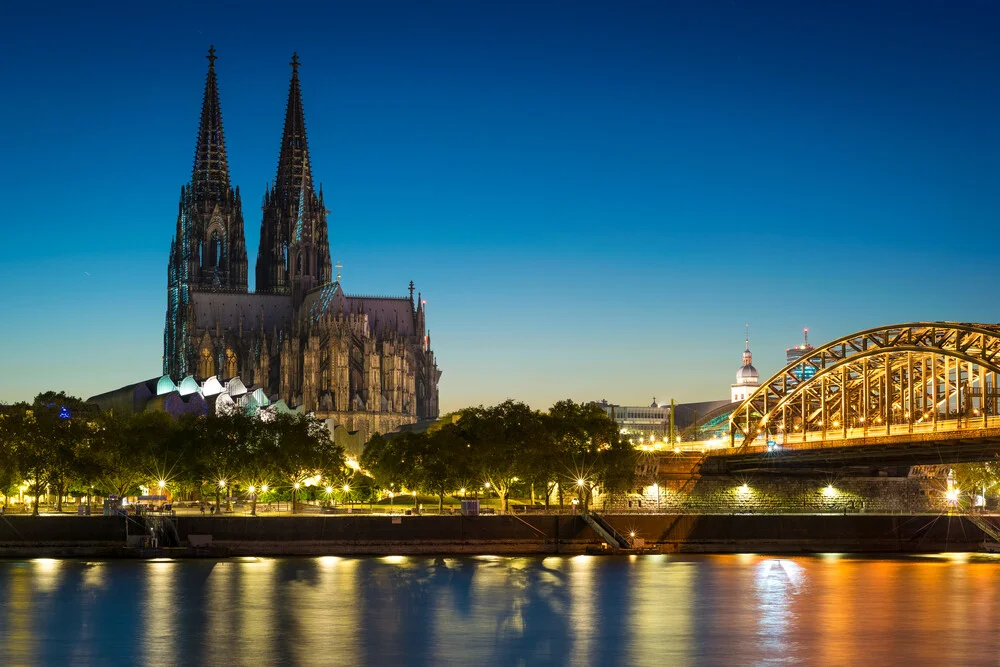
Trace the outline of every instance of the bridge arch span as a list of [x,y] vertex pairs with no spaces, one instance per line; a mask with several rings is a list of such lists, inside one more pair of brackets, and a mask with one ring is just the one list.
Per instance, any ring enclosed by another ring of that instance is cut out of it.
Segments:
[[777,372],[736,408],[730,419],[731,445],[744,447],[758,438],[790,443],[823,440],[839,440],[983,426],[994,420],[1000,422],[1000,325],[944,322],[915,322],[868,329],[831,341]]

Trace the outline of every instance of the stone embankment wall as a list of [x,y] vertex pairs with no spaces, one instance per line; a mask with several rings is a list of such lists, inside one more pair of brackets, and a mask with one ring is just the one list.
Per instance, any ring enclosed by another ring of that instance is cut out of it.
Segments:
[[[184,543],[190,535],[212,535],[211,550],[181,549],[150,553],[125,549],[125,519],[97,517],[24,517],[0,518],[0,557],[75,556],[87,557],[144,556],[310,555],[337,554],[421,554],[579,553],[602,545],[600,540],[579,516],[529,516],[524,521],[512,516],[314,517],[177,517],[177,528]],[[969,519],[959,516],[795,515],[731,515],[609,514],[604,516],[622,535],[632,534],[665,552],[706,553],[748,552],[767,553],[864,552],[898,553],[978,550],[985,536]]]
[[621,533],[627,535],[632,532],[648,544],[656,544],[665,552],[700,553],[795,553],[849,552],[868,553],[906,553],[981,550],[985,536],[982,531],[966,518],[961,516],[791,515],[634,515],[606,515],[606,519]]
[[328,553],[333,544],[340,553],[521,553],[556,551],[560,542],[581,551],[599,539],[580,517],[567,515],[518,517],[512,516],[346,516],[334,517],[177,517],[178,532],[182,541],[188,541],[189,535],[211,535],[213,545],[225,547],[235,553],[287,553],[291,544],[295,553]]
[[762,475],[738,477],[662,477],[657,485],[650,484],[632,493],[598,499],[594,506],[598,510],[613,512],[653,511],[684,513],[805,513],[824,512],[890,514],[946,511],[949,505],[945,495],[946,488],[945,480],[898,477],[845,478],[825,477],[778,477]]

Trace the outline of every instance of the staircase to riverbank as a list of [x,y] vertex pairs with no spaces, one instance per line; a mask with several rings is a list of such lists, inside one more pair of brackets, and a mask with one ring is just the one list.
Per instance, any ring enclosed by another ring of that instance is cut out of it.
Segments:
[[991,551],[1000,551],[1000,528],[996,525],[987,517],[975,514],[969,514],[965,517],[983,532],[993,542],[985,541],[983,546]]
[[619,533],[606,521],[595,512],[585,510],[582,514],[584,521],[610,546],[614,548],[628,549],[631,548],[631,543],[623,536]]

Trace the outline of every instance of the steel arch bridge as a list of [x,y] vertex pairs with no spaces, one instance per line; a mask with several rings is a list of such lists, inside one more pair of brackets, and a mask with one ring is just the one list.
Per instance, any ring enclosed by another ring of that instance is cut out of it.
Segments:
[[735,448],[772,441],[781,444],[839,442],[915,434],[935,434],[1000,426],[1000,325],[944,322],[914,322],[864,330],[827,343],[779,371],[739,405],[730,418],[730,444]]

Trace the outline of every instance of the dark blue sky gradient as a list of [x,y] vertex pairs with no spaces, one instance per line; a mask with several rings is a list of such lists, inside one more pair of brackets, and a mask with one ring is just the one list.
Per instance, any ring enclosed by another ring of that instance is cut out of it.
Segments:
[[516,397],[542,408],[563,397],[634,403],[726,397],[742,352],[743,324],[750,321],[755,363],[764,375],[776,371],[806,325],[817,343],[869,326],[915,319],[998,322],[995,254],[1000,172],[1000,10],[993,2],[802,2],[498,3],[494,2],[246,3],[9,4],[3,11],[0,124],[3,242],[0,246],[0,401],[24,400],[49,387],[85,396],[160,374],[167,258],[181,184],[189,180],[209,43],[215,45],[232,178],[241,188],[252,277],[264,187],[274,176],[293,50],[299,53],[313,168],[329,203],[332,254],[348,292],[402,294],[412,278],[428,302],[430,328],[442,369],[443,409]]

